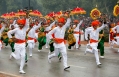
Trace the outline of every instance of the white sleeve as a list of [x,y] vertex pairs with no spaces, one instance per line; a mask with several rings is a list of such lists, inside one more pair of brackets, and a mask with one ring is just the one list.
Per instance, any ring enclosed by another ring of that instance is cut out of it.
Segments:
[[1,23],[2,27],[0,31],[2,33],[4,31],[6,24]]
[[39,26],[35,26],[35,30],[36,30],[41,27],[41,22],[37,25]]
[[83,20],[81,20],[78,24],[76,28],[79,28],[83,22]]
[[16,24],[16,20],[14,20],[12,25],[15,25]]
[[[115,31],[117,28],[117,26],[116,26],[112,28],[112,30],[115,34],[117,32]],[[119,25],[118,24],[118,26],[119,26]]]
[[56,22],[55,20],[54,22],[50,24],[49,28],[51,29],[53,25],[54,26]]
[[12,34],[16,32],[18,29],[19,28],[15,28],[15,29],[8,31],[8,33],[7,34],[9,38],[12,38]]
[[26,31],[29,27],[29,19],[26,19],[26,21],[25,25],[23,29]]
[[64,26],[62,26],[66,28],[70,26],[71,18],[68,18]]
[[49,37],[47,38],[52,39],[53,37],[52,36],[53,32],[54,34],[57,29],[57,27],[56,27],[48,33],[46,37]]
[[90,34],[90,33],[93,28],[91,27],[89,27],[85,29],[85,39],[88,40],[88,34]]
[[98,28],[97,29],[98,33],[99,32],[107,26],[107,24],[102,24],[102,26]]

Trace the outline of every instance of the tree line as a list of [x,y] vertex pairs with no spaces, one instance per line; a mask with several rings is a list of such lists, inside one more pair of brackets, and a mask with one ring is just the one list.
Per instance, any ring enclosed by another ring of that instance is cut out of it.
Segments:
[[[31,9],[36,9],[40,11],[43,15],[45,15],[50,12],[55,11],[53,12],[58,11],[64,10],[63,11],[67,10],[72,9],[78,6],[79,7],[81,7],[85,9],[87,13],[86,15],[88,16],[90,15],[90,11],[97,5],[99,10],[103,13],[111,14],[113,13],[113,9],[115,5],[116,5],[118,0],[30,0],[30,2]],[[17,10],[27,8],[29,4],[29,2],[28,2],[29,0],[1,0],[0,5],[0,15],[4,13],[10,12],[14,11],[15,13]]]

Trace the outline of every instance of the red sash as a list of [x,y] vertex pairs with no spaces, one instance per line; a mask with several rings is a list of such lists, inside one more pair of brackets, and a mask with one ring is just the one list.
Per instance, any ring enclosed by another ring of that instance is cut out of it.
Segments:
[[90,39],[90,43],[97,43],[98,41],[99,40]]

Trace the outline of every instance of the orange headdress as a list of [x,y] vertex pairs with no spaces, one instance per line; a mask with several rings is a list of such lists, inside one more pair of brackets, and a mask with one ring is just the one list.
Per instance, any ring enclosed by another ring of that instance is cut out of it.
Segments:
[[62,17],[58,19],[58,21],[59,23],[63,23],[64,25],[65,21],[65,18]]
[[18,19],[17,22],[18,24],[25,25],[26,21],[25,19]]

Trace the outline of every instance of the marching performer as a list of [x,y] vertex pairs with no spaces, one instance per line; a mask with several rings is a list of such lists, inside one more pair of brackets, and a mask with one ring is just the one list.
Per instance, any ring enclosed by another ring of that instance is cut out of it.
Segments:
[[[48,44],[49,42],[49,48],[50,50],[48,54],[49,56],[52,51],[53,53],[55,48],[54,47],[54,42],[51,38],[51,41],[47,36],[48,41],[49,40]],[[57,23],[55,21],[55,25],[52,26],[51,30],[52,30],[56,27]],[[58,54],[59,61],[61,61],[62,57],[61,58],[61,53]],[[54,36],[54,32],[52,35],[53,38],[56,38]]]
[[35,34],[36,30],[40,28],[41,24],[41,21],[38,25],[39,26],[35,26],[32,22],[30,25],[30,27],[27,32],[28,40],[27,41],[29,49],[29,56],[33,57],[32,56],[32,51],[35,45],[36,39]]
[[106,27],[106,22],[104,22],[104,23],[101,27],[97,28],[98,25],[99,27],[99,21],[96,21],[96,20],[92,22],[92,27],[89,27],[85,29],[85,39],[88,40],[88,33],[90,37],[90,39],[89,44],[87,44],[85,53],[85,55],[87,51],[88,52],[94,53],[96,60],[97,67],[98,65],[100,67],[101,64],[99,60],[98,49],[97,50],[99,36],[99,32],[104,28]]
[[72,49],[70,48],[76,44],[76,38],[75,38],[73,33],[74,31],[73,25],[71,25],[67,33],[68,33],[67,42],[68,40],[68,49]]
[[82,20],[79,22],[78,20],[74,20],[74,24],[76,25],[73,25],[74,29],[74,36],[76,40],[76,42],[75,46],[77,50],[79,47],[79,43],[78,45],[79,40],[79,36],[80,32],[79,32],[81,24],[83,23],[83,20]]
[[[15,50],[14,45],[15,44],[14,40],[12,40],[15,39],[15,35],[13,34],[12,33],[12,38],[14,39],[9,39],[8,41],[10,45],[12,52],[16,51]],[[27,52],[25,55],[25,62],[26,64],[28,60],[27,56]],[[11,30],[15,29],[14,25],[11,25]]]
[[[8,36],[9,38],[14,40],[15,44],[14,47],[15,51],[11,53],[10,58],[14,57],[16,59],[20,59],[21,60],[20,65],[19,73],[24,74],[25,73],[23,69],[25,62],[25,57],[26,51],[25,47],[26,41],[25,42],[26,32],[29,26],[29,19],[24,20],[26,19],[20,19],[16,22],[18,22],[19,28],[14,28],[16,29],[11,30],[8,32]],[[15,36],[15,40],[12,36],[13,33]]]
[[115,24],[112,19],[111,22],[109,25],[110,29],[109,27],[109,43],[111,48],[113,48],[113,46],[116,42],[114,38],[115,36],[115,34],[112,29],[115,25]]
[[2,33],[2,39],[4,44],[5,42],[5,46],[8,46],[8,42],[9,38],[8,39],[7,33],[9,30],[8,26],[6,26]]
[[4,30],[6,26],[5,22],[2,22],[0,25],[0,52],[2,47],[1,35]]
[[[119,24],[116,25],[118,26],[113,27],[112,30],[116,35],[116,37],[115,38],[117,42],[115,42],[115,44],[119,45]],[[119,53],[119,48],[118,51]]]
[[[54,53],[48,56],[48,60],[51,64],[51,58],[56,57],[54,56],[58,56],[59,52],[61,52],[63,59],[64,70],[66,70],[71,67],[67,65],[67,54],[66,47],[64,41],[65,43],[64,37],[66,28],[70,26],[71,19],[69,18],[68,18],[66,23],[65,24],[65,19],[62,17],[58,19],[58,26],[56,27],[48,33],[47,37],[48,37],[54,41],[54,46],[55,48]],[[54,34],[54,39],[52,36],[53,32]]]
[[[51,21],[51,20],[48,19],[47,21],[47,25],[45,29],[46,36],[47,36],[47,34],[50,30],[52,25],[50,25]],[[46,48],[48,48],[48,38],[46,37]]]
[[45,30],[45,25],[47,24],[43,23],[42,22],[40,29],[39,27],[38,38],[39,46],[38,47],[38,51],[41,52],[42,48],[46,43],[46,39]]

